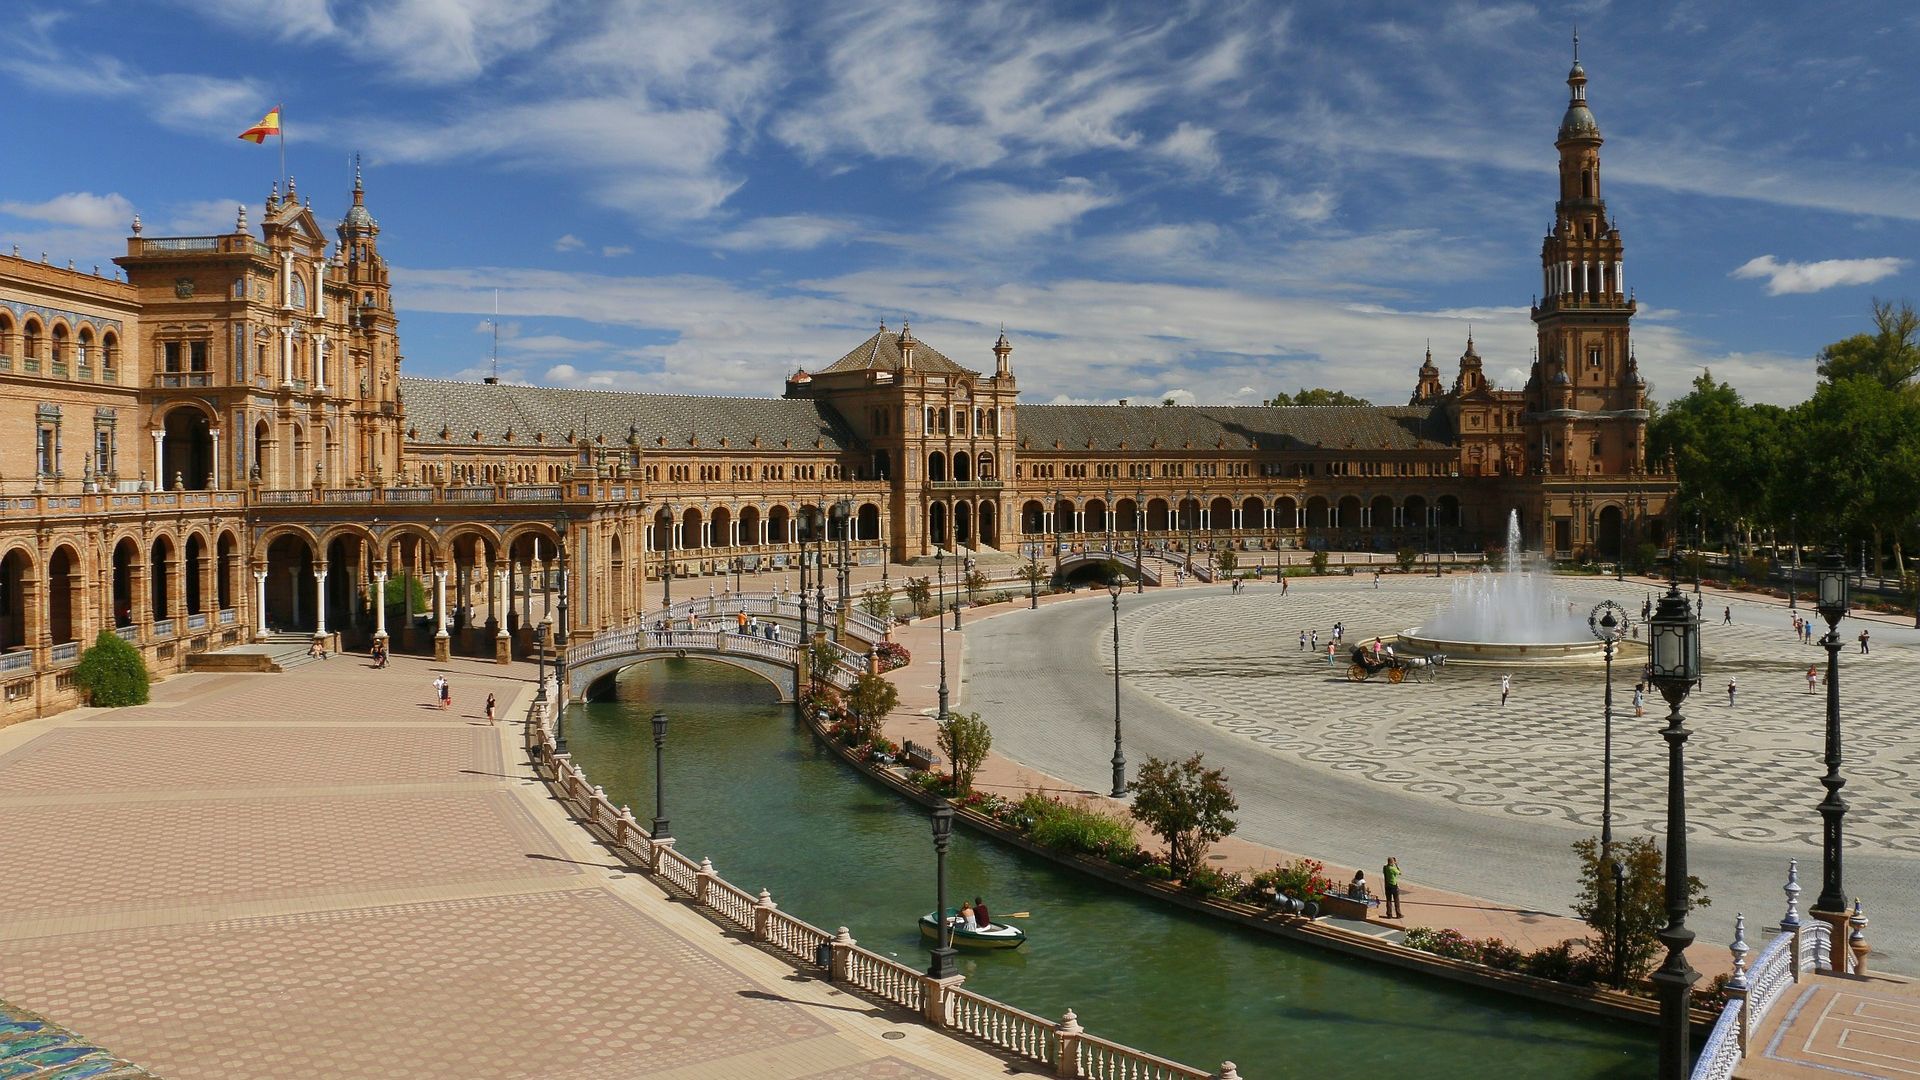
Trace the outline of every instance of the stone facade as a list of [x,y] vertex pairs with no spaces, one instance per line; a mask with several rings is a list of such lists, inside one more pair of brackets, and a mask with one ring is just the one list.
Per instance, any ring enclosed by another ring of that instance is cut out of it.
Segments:
[[1646,396],[1628,333],[1635,299],[1624,287],[1622,239],[1599,194],[1600,137],[1577,62],[1559,135],[1560,177],[1553,227],[1543,244],[1537,356],[1524,389],[1493,388],[1469,337],[1449,389],[1428,351],[1408,405],[1381,407],[1046,406],[1020,404],[1013,345],[1002,332],[971,369],[913,335],[883,326],[842,357],[790,375],[780,398],[729,398],[565,390],[404,378],[388,272],[359,177],[331,245],[292,183],[273,191],[257,235],[240,212],[229,234],[153,239],[134,221],[121,279],[0,255],[0,435],[12,449],[0,454],[0,675],[6,715],[48,711],[76,700],[67,674],[81,645],[108,628],[139,644],[157,671],[177,670],[191,653],[280,631],[361,645],[385,636],[395,647],[504,657],[527,650],[556,590],[568,598],[567,631],[593,633],[637,617],[644,581],[793,566],[808,536],[830,538],[828,557],[868,566],[961,551],[987,564],[1043,555],[1069,544],[1276,551],[1314,547],[1475,551],[1504,539],[1508,511],[1519,513],[1527,546],[1558,556],[1612,557],[1632,544],[1664,541],[1673,478],[1645,462]]

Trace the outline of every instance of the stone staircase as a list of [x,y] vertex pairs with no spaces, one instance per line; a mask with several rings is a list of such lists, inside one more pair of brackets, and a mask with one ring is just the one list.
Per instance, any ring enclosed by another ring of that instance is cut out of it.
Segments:
[[283,672],[307,664],[317,662],[317,658],[308,655],[313,639],[311,634],[302,632],[278,632],[264,635],[253,643],[194,654],[188,659],[188,670],[193,671],[222,672]]

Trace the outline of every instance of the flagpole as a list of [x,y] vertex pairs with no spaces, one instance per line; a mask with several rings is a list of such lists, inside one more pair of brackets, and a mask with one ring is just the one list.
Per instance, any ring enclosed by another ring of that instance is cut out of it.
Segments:
[[285,150],[284,129],[284,119],[283,116],[277,130],[280,165],[280,178],[283,186],[286,182]]

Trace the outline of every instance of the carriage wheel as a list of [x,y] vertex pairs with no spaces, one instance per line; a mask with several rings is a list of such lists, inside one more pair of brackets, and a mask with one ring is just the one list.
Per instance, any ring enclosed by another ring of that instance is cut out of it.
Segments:
[[1356,663],[1352,663],[1347,670],[1347,676],[1349,680],[1356,683],[1365,681],[1368,677],[1369,673],[1363,665]]
[[1389,681],[1394,684],[1402,683],[1406,677],[1406,672],[1404,668],[1398,667],[1394,667],[1389,670]]

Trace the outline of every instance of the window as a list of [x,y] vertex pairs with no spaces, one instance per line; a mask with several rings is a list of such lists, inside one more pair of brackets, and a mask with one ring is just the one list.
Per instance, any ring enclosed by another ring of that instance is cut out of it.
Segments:
[[208,370],[209,342],[202,340],[188,342],[189,358],[189,370],[196,372],[204,372]]
[[114,473],[113,452],[113,428],[109,426],[97,427],[94,451],[94,467],[97,474],[108,475]]
[[43,424],[37,430],[37,474],[41,476],[53,476],[57,469],[57,428]]
[[1598,346],[1591,346],[1588,351],[1588,368],[1597,369],[1601,367],[1601,363],[1602,349]]
[[181,370],[182,342],[170,341],[163,344],[163,362],[162,369],[166,372],[177,372]]

